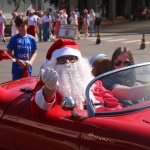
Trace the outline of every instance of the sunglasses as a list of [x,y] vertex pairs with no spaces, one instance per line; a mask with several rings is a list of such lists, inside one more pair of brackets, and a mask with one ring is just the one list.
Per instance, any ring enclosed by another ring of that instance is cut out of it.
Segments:
[[122,62],[121,60],[115,60],[114,63],[115,66],[120,66],[122,63],[124,66],[128,66],[132,65],[132,62],[130,61],[126,61]]
[[72,63],[76,62],[78,59],[78,57],[76,56],[70,56],[66,57],[61,57],[57,58],[57,63],[60,64],[65,64],[67,60]]

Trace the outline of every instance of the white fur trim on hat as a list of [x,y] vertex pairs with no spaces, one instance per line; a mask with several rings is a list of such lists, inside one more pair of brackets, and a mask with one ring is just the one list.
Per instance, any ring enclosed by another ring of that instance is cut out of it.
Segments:
[[59,49],[58,49],[53,52],[52,54],[52,58],[56,59],[56,58],[66,55],[71,55],[79,57],[81,57],[81,54],[79,50],[68,47],[63,48]]

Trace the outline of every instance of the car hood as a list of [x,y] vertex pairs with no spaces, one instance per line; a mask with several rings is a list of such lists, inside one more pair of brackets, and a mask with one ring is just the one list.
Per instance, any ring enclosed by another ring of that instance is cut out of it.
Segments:
[[150,113],[148,114],[145,116],[144,115],[143,121],[146,123],[150,124]]
[[24,94],[25,92],[26,91],[21,91],[21,89],[25,89],[28,88],[33,89],[35,86],[38,80],[38,78],[36,77],[31,77],[27,78],[22,78],[22,79],[9,82],[4,83],[0,85],[0,94],[1,92],[0,97],[0,118],[1,118],[4,112],[13,101],[18,97]]

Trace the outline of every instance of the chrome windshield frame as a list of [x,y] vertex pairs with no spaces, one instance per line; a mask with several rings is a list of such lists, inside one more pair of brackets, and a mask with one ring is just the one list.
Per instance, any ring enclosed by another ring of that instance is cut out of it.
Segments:
[[[116,73],[120,71],[124,71],[132,68],[142,67],[143,66],[150,65],[150,62],[144,62],[146,63],[142,63],[129,66],[114,70],[104,73],[96,77],[92,80],[90,81],[86,88],[85,94],[86,96],[86,101],[87,109],[88,117],[92,117],[96,116],[96,114],[94,110],[93,105],[92,105],[90,100],[89,91],[93,83],[97,81],[98,80],[99,80],[103,77],[108,76],[108,75]],[[111,116],[110,112],[106,113],[107,112],[101,114],[105,114],[103,115],[108,116],[106,115]],[[113,113],[116,114],[116,113],[117,112]]]

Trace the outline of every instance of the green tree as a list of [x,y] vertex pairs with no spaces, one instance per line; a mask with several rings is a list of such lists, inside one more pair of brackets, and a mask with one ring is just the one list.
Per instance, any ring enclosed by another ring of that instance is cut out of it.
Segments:
[[46,0],[45,1],[46,3],[46,1],[50,3],[50,5],[55,5],[53,6],[57,8],[58,6],[59,0],[48,0],[50,1]]
[[[17,11],[20,6],[21,3],[23,3],[21,2],[26,3],[26,0],[7,0],[7,3],[10,5],[14,4],[15,8],[15,11]],[[4,1],[6,0],[0,0],[1,1],[5,2]]]

